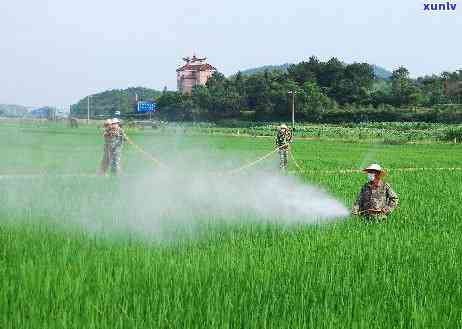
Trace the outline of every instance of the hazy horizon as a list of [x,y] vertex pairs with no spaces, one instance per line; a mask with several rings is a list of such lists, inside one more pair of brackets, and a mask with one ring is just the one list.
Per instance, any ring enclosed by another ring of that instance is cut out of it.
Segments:
[[154,3],[144,0],[135,0],[131,2],[110,2],[105,0],[95,3],[85,0],[75,3],[66,3],[56,0],[40,0],[33,2],[20,0],[0,4],[0,34],[2,42],[0,88],[0,103],[33,106],[49,105],[63,107],[76,102],[87,95],[106,90],[140,86],[161,90],[166,86],[170,90],[176,90],[176,68],[182,64],[182,57],[191,55],[206,56],[209,62],[226,75],[254,67],[301,62],[313,55],[324,61],[334,56],[347,63],[366,62],[392,70],[402,65],[409,69],[413,77],[461,69],[462,44],[453,41],[456,31],[462,30],[462,4],[453,12],[424,12],[424,1],[401,2],[397,0],[379,3],[362,0],[352,3],[336,0],[327,3],[289,0],[284,2],[267,1],[262,4],[237,0],[232,3],[217,1]]

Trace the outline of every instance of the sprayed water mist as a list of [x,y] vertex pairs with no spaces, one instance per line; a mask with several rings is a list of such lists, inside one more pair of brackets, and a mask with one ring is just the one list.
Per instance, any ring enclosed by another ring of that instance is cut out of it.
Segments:
[[119,177],[54,177],[30,178],[27,183],[10,181],[6,201],[6,208],[17,209],[28,207],[30,213],[41,218],[51,218],[58,223],[77,225],[90,232],[128,232],[162,239],[172,231],[182,231],[195,232],[204,223],[213,225],[223,223],[273,223],[282,225],[307,224],[331,221],[348,215],[348,211],[344,205],[324,191],[304,183],[296,177],[283,175],[276,169],[277,163],[276,155],[264,165],[233,175],[224,174],[225,168],[229,169],[246,162],[228,155],[218,160],[212,156],[213,150],[191,149],[186,152],[181,150],[166,152],[168,167],[161,167]]

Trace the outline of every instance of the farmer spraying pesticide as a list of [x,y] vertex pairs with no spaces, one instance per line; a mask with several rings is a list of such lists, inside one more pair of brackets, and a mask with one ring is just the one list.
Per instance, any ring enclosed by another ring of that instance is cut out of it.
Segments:
[[121,126],[121,122],[118,118],[114,118],[111,122],[110,134],[112,139],[110,147],[110,161],[111,173],[116,175],[120,173],[120,167],[121,157],[123,142],[125,138],[124,132]]
[[120,173],[120,167],[122,148],[123,142],[125,138],[124,132],[121,126],[121,122],[118,118],[115,118],[106,120],[104,127],[105,128],[104,135],[105,144],[104,145],[104,152],[102,162],[101,160],[100,173],[101,175],[105,175],[110,167],[111,173],[116,175]]
[[387,215],[391,214],[397,206],[399,201],[398,197],[389,184],[384,182],[382,179],[385,174],[385,172],[379,164],[372,164],[363,170],[367,175],[368,182],[363,186],[353,207],[352,212],[353,215],[360,215],[369,220],[382,220],[387,218]]
[[107,172],[109,168],[110,162],[112,139],[111,131],[112,121],[111,119],[107,119],[104,123],[103,125],[104,131],[103,138],[104,136],[104,141],[103,156],[100,167],[100,174],[104,176]]
[[286,125],[282,124],[279,128],[277,133],[276,140],[276,145],[279,149],[280,165],[280,169],[284,171],[287,170],[288,163],[289,147],[289,143],[292,142],[292,135],[290,131]]

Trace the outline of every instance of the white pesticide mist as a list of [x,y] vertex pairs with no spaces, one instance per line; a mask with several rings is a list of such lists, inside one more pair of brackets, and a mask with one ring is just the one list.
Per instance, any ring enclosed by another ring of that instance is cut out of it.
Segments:
[[228,176],[198,171],[186,172],[180,172],[172,170],[159,170],[151,175],[136,179],[129,183],[135,187],[131,190],[130,203],[134,206],[148,195],[152,198],[148,205],[138,204],[140,210],[146,211],[146,215],[152,214],[154,218],[162,219],[162,214],[169,214],[178,219],[187,219],[191,217],[201,217],[220,218],[224,220],[231,220],[244,217],[251,219],[287,224],[300,223],[308,223],[342,217],[348,215],[348,211],[342,204],[326,193],[314,187],[304,184],[295,177],[281,175],[276,172],[253,172]]
[[124,232],[161,240],[169,239],[178,232],[194,233],[209,225],[255,223],[271,223],[285,226],[326,222],[346,217],[349,213],[346,207],[326,192],[302,182],[299,178],[280,173],[277,169],[277,155],[267,160],[265,165],[231,175],[227,174],[225,168],[232,169],[246,161],[228,158],[212,159],[211,152],[191,150],[187,152],[171,151],[165,161],[169,167],[159,167],[140,173],[123,175],[119,177],[60,177],[51,175],[36,179],[30,178],[19,181],[8,180],[9,184],[8,198],[4,200],[10,209],[20,207],[27,208],[33,219],[35,212],[40,218],[47,217],[53,218],[53,222],[76,225],[91,233]]
[[[113,204],[110,212],[118,217],[118,224],[131,232],[163,238],[171,232],[176,231],[196,232],[202,224],[269,223],[284,225],[322,223],[348,216],[349,212],[343,204],[320,189],[303,183],[299,178],[282,174],[276,169],[252,169],[232,175],[222,172],[224,165],[237,165],[236,161],[222,159],[219,163],[209,157],[202,151],[192,151],[187,154],[170,156],[168,168],[160,167],[142,175],[121,177],[119,189],[123,194],[119,195],[120,203]],[[272,160],[272,164],[277,164],[276,155]]]

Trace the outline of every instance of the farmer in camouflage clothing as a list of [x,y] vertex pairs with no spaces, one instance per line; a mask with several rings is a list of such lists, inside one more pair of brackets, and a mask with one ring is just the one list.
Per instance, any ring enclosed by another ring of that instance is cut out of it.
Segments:
[[286,125],[284,124],[283,124],[279,126],[278,132],[276,138],[276,145],[279,149],[280,165],[280,169],[283,170],[287,170],[288,163],[289,145],[289,144],[292,140],[292,136],[290,131]]
[[382,179],[386,172],[377,164],[372,164],[363,170],[367,174],[368,182],[363,186],[353,207],[352,212],[353,215],[359,215],[364,216],[365,219],[376,220],[386,219],[389,214],[397,207],[399,200],[397,195],[388,183],[384,183]]
[[103,156],[100,167],[100,173],[101,175],[105,175],[107,173],[110,163],[111,148],[112,142],[112,132],[111,128],[112,124],[112,119],[108,119],[104,122],[103,126],[104,130],[104,143]]
[[120,167],[121,157],[123,142],[125,139],[125,135],[123,129],[122,129],[120,120],[116,118],[112,119],[112,123],[111,127],[112,131],[111,133],[113,137],[111,147],[111,160],[110,158],[111,173],[116,175],[120,173]]

